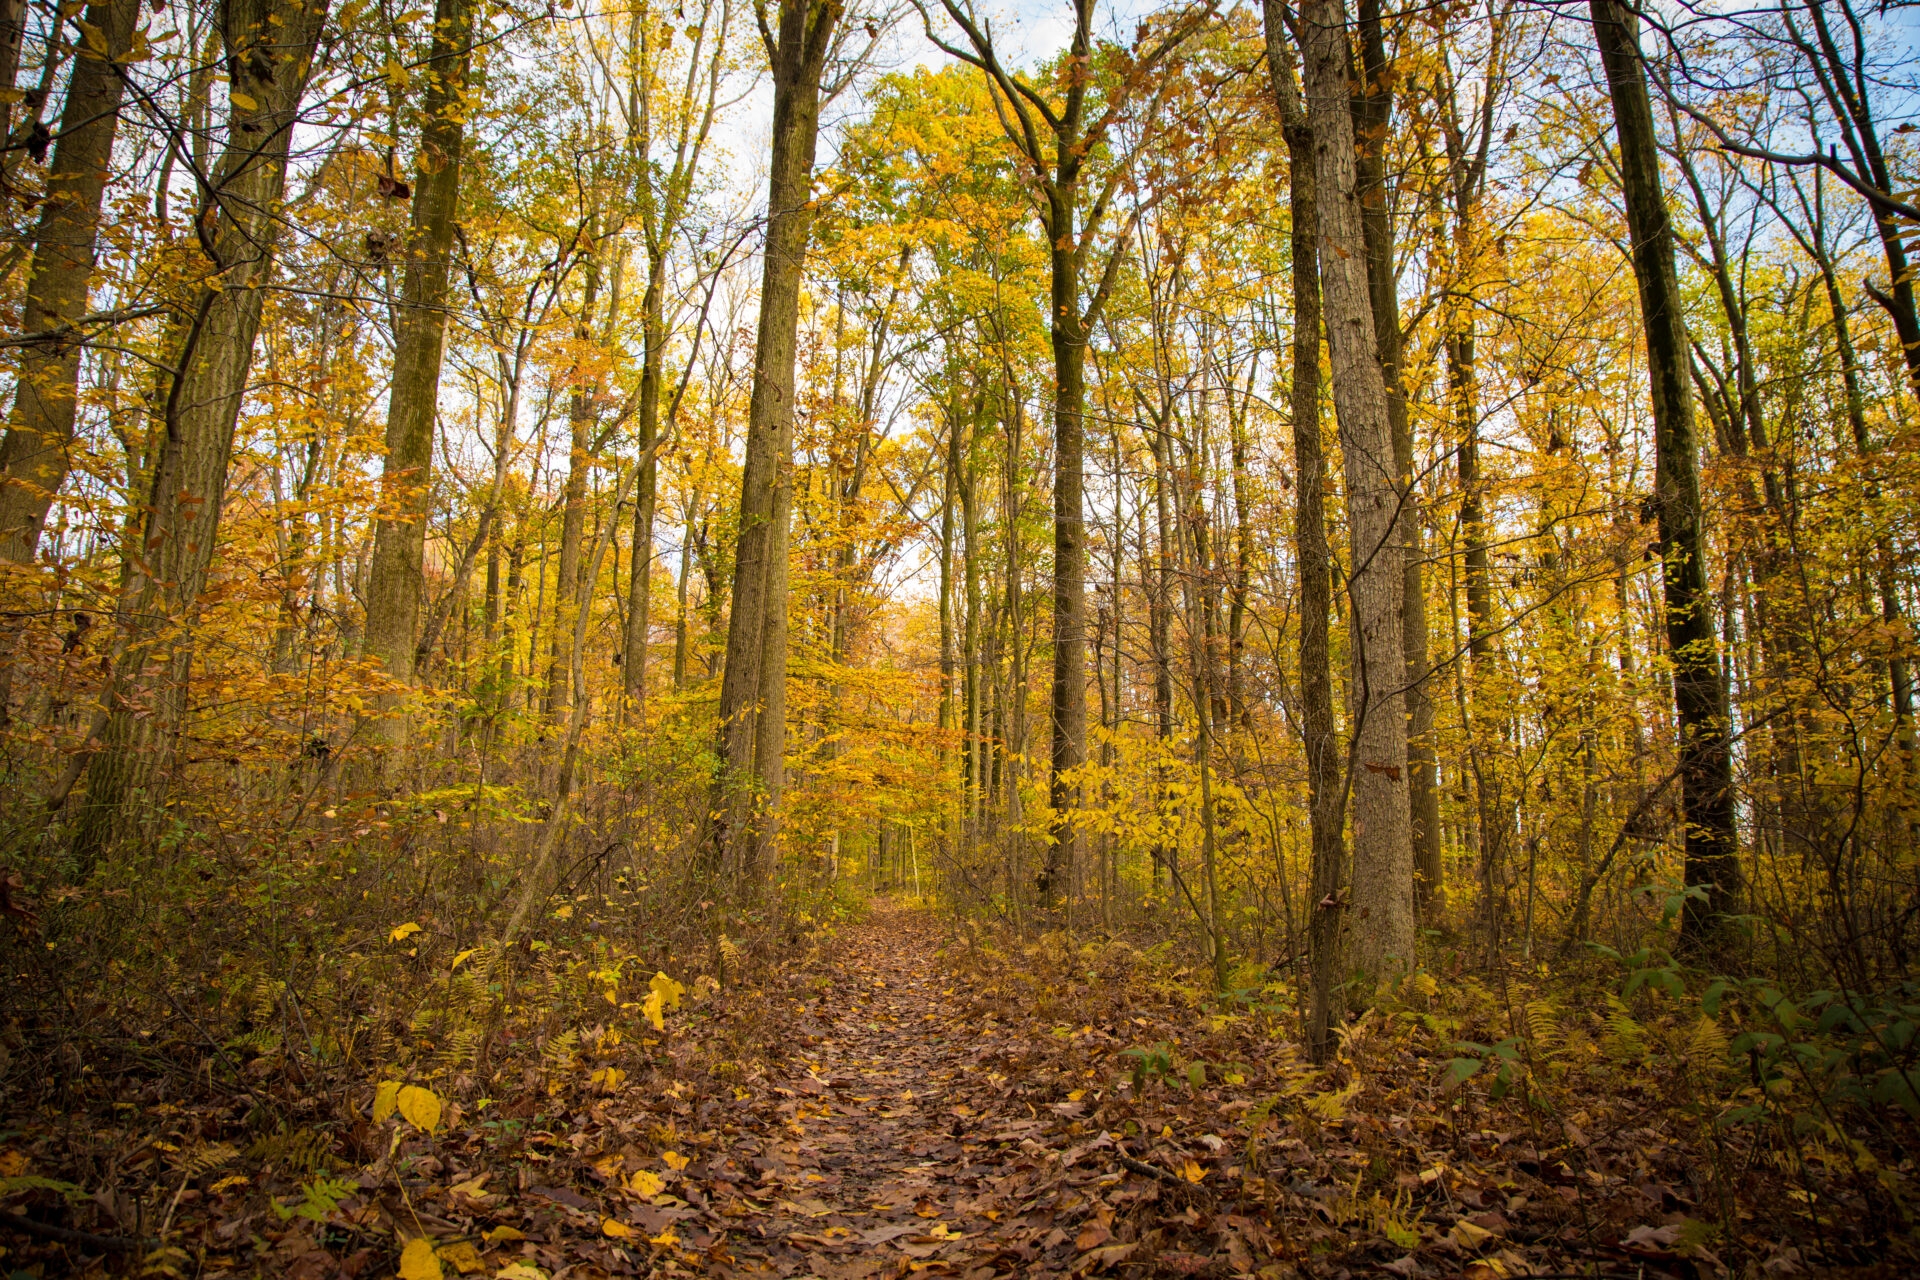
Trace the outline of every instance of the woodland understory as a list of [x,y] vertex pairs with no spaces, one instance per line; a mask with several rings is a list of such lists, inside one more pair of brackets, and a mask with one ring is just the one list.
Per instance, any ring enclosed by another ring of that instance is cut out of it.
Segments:
[[1920,746],[1913,691],[1920,523],[1920,54],[1903,4],[1302,0],[975,6],[967,0],[433,0],[0,0],[0,1275],[575,1280],[608,1275],[1742,1277],[1914,1274],[1920,1071]]

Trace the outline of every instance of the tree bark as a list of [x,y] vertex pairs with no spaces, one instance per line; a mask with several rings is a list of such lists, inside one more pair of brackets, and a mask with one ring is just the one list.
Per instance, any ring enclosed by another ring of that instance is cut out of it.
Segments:
[[[398,306],[381,487],[383,514],[377,525],[367,593],[366,647],[396,680],[411,681],[423,588],[425,547],[432,493],[432,457],[447,320],[448,278],[464,142],[465,88],[471,56],[471,0],[438,0],[428,64],[401,299]],[[390,747],[405,737],[404,723],[390,716],[375,721],[374,740]]]
[[1318,239],[1313,134],[1294,81],[1281,0],[1264,0],[1267,56],[1289,160],[1290,268],[1294,318],[1290,398],[1295,469],[1294,537],[1300,597],[1298,653],[1302,735],[1306,760],[1311,850],[1308,937],[1311,991],[1305,1038],[1313,1061],[1325,1062],[1331,1047],[1331,1028],[1340,1016],[1346,858],[1337,735],[1335,728],[1329,642],[1332,571],[1323,499],[1328,477],[1321,435],[1320,344],[1322,323],[1316,251]]
[[[650,254],[648,278],[642,304],[643,362],[637,414],[636,444],[646,460],[636,483],[633,530],[633,554],[624,663],[627,694],[636,710],[644,708],[648,639],[651,623],[651,579],[654,549],[654,526],[657,507],[657,468],[650,451],[658,434],[666,342],[664,306],[666,258],[664,253]],[[684,660],[676,656],[676,672],[684,671]]]
[[210,177],[197,226],[208,276],[194,301],[164,408],[164,429],[140,541],[122,585],[112,679],[90,739],[100,744],[86,766],[86,797],[73,839],[76,861],[85,868],[140,827],[141,808],[162,802],[185,714],[197,609],[214,551],[236,425],[247,383],[277,236],[290,141],[328,6],[295,0],[227,0],[219,14],[234,92],[224,150]]
[[1673,255],[1673,233],[1661,186],[1658,144],[1635,18],[1618,0],[1590,0],[1590,14],[1611,94],[1633,258],[1645,330],[1656,437],[1655,491],[1669,655],[1672,667],[1685,832],[1685,883],[1705,896],[1687,898],[1681,916],[1681,941],[1690,947],[1722,951],[1744,894],[1735,833],[1728,713],[1706,576],[1688,342]]
[[[786,554],[786,508],[777,498],[790,458],[800,286],[813,217],[810,191],[818,137],[822,74],[833,30],[844,10],[838,0],[780,0],[777,32],[761,25],[772,67],[774,94],[766,238],[728,634],[719,705],[720,801],[709,809],[719,815],[710,834],[710,855],[726,862],[748,895],[758,892],[757,842],[751,835],[762,778],[756,776],[757,736],[784,743],[784,706],[778,722],[764,700],[768,681],[761,676],[775,629],[778,633],[777,669],[768,677],[785,688],[784,563],[776,574],[771,561]],[[782,595],[780,625],[769,627],[775,587]]]
[[1394,70],[1387,59],[1380,0],[1358,0],[1357,10],[1362,86],[1352,103],[1359,148],[1355,161],[1377,352],[1386,386],[1397,478],[1404,495],[1400,513],[1404,598],[1405,694],[1408,740],[1408,782],[1417,901],[1423,912],[1433,907],[1430,886],[1439,880],[1437,764],[1431,741],[1434,715],[1428,688],[1428,641],[1420,507],[1413,483],[1414,443],[1403,382],[1404,342],[1398,310],[1396,244],[1388,203],[1387,146],[1392,124]]
[[1301,10],[1307,110],[1313,133],[1323,309],[1345,472],[1351,563],[1348,576],[1352,654],[1354,730],[1347,781],[1353,812],[1353,965],[1365,979],[1378,980],[1410,967],[1414,960],[1413,872],[1405,698],[1406,664],[1403,637],[1405,586],[1400,528],[1404,492],[1397,461],[1389,397],[1375,336],[1360,199],[1356,184],[1354,132],[1349,90],[1350,45],[1344,0],[1313,0]]
[[578,611],[587,607],[590,584],[582,582],[582,575],[589,481],[593,465],[595,379],[581,367],[590,337],[599,284],[597,248],[589,250],[580,315],[575,332],[579,350],[573,372],[574,382],[569,401],[569,470],[563,488],[562,524],[544,711],[553,723],[561,723],[568,708],[571,687],[569,650],[571,627]]
[[[21,322],[15,398],[0,449],[0,559],[16,563],[32,562],[44,520],[67,474],[76,421],[78,378],[87,332],[74,326],[87,314],[99,224],[124,86],[110,59],[87,49],[75,55],[36,229]],[[138,0],[108,0],[88,6],[85,20],[104,34],[111,57],[124,56],[139,14]],[[18,14],[0,14],[0,56],[19,57]]]

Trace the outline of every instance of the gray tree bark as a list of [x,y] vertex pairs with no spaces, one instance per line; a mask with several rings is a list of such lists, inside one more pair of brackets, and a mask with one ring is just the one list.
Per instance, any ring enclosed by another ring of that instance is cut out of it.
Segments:
[[1309,0],[1301,15],[1307,110],[1313,133],[1323,307],[1343,459],[1349,527],[1353,733],[1347,779],[1353,815],[1353,965],[1364,978],[1375,981],[1407,968],[1414,962],[1413,861],[1405,709],[1404,560],[1400,529],[1404,492],[1397,461],[1387,385],[1379,362],[1355,165],[1355,145],[1349,86],[1350,38],[1344,0]]
[[[762,22],[761,32],[771,60],[774,88],[767,227],[730,615],[719,707],[720,801],[709,809],[720,814],[710,835],[710,854],[725,863],[747,895],[755,893],[765,876],[761,842],[752,834],[764,805],[756,803],[765,784],[756,765],[766,758],[756,741],[784,744],[786,504],[779,497],[790,463],[800,285],[813,217],[810,191],[818,137],[822,74],[833,31],[844,10],[838,0],[780,0],[776,31]],[[767,706],[765,696],[771,682],[783,692],[780,707]],[[776,670],[761,674],[770,657]]]

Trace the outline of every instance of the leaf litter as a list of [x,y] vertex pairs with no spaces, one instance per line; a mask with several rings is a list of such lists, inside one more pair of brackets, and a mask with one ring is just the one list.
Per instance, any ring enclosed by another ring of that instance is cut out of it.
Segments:
[[[426,1082],[385,1078],[306,1097],[306,1110],[257,1137],[265,1086],[171,1101],[122,1100],[97,1117],[12,1115],[0,1153],[9,1275],[285,1276],[293,1280],[483,1276],[514,1280],[689,1274],[729,1277],[1290,1276],[1770,1276],[1812,1273],[1815,1251],[1872,1259],[1873,1211],[1843,1177],[1799,1189],[1727,1133],[1704,1140],[1661,1092],[1660,1072],[1540,1071],[1541,1087],[1498,1095],[1465,1084],[1419,1017],[1351,1019],[1334,1064],[1310,1068],[1289,1040],[1283,1006],[1248,997],[1224,1013],[1193,975],[1120,943],[1018,945],[883,901],[863,920],[816,934],[776,968],[733,990],[656,973],[639,1003],[605,992],[615,1020],[558,1035],[501,1034],[493,1098],[468,1074]],[[1715,1202],[1701,1160],[1743,1167],[1746,1206],[1786,1197],[1777,1216]],[[1556,1037],[1536,1009],[1534,1047],[1577,1056],[1579,1029]],[[1874,1166],[1881,1187],[1901,1186],[1909,1161]]]

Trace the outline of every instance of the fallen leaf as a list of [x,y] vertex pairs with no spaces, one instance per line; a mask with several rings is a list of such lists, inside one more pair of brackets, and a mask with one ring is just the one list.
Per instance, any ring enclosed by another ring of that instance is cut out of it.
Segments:
[[1112,1237],[1112,1232],[1105,1226],[1096,1222],[1090,1224],[1082,1229],[1074,1241],[1074,1246],[1077,1251],[1084,1253],[1107,1243]]
[[604,1235],[611,1238],[620,1239],[632,1238],[636,1233],[632,1227],[616,1219],[609,1217],[602,1220],[601,1230]]
[[389,935],[389,942],[400,942],[413,935],[422,931],[422,926],[413,922],[407,922],[393,928]]
[[669,1150],[661,1153],[661,1159],[667,1164],[669,1168],[677,1172],[685,1170],[690,1162],[688,1158],[674,1151]]
[[432,1242],[423,1237],[416,1237],[406,1243],[402,1250],[398,1267],[399,1280],[443,1280],[443,1272]]
[[485,1264],[479,1253],[470,1242],[460,1241],[440,1248],[436,1251],[439,1258],[452,1264],[461,1275],[470,1274],[484,1270]]
[[1494,1237],[1494,1233],[1463,1219],[1455,1223],[1449,1235],[1455,1244],[1465,1249],[1476,1249]]

